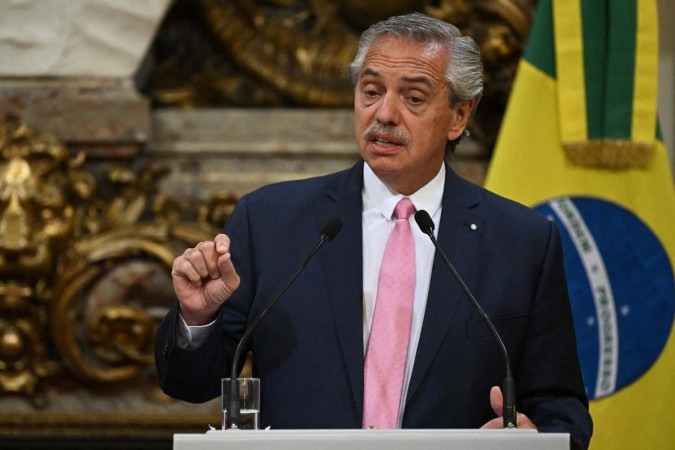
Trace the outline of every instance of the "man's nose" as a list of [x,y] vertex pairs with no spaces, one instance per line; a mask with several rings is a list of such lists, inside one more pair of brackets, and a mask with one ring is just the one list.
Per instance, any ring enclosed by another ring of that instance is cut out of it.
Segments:
[[397,125],[400,120],[400,101],[397,95],[388,91],[381,99],[378,105],[376,119],[379,123],[387,125]]

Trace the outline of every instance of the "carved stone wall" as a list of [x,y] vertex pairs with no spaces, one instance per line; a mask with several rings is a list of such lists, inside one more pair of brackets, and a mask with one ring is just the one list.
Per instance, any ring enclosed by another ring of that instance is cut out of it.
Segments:
[[[138,160],[160,161],[172,170],[161,184],[163,190],[185,198],[204,198],[219,192],[231,193],[238,197],[259,187],[273,182],[317,176],[350,167],[359,157],[354,136],[353,113],[350,109],[208,109],[192,110],[164,108],[153,112],[153,141]],[[488,161],[488,155],[484,148],[470,138],[460,144],[449,162],[460,175],[478,184],[483,182]]]
[[98,175],[85,167],[85,152],[72,153],[54,136],[34,132],[23,124],[12,121],[0,123],[0,438],[33,438],[68,439],[83,437],[100,439],[111,436],[166,438],[178,430],[204,430],[207,423],[220,423],[217,401],[185,410],[182,403],[168,399],[159,389],[154,368],[154,329],[175,300],[169,274],[172,261],[185,247],[211,237],[217,231],[210,219],[225,220],[232,205],[227,198],[197,205],[196,216],[186,214],[179,200],[157,193],[157,181],[167,172],[153,164],[135,172],[123,165],[110,165]]
[[151,57],[140,79],[141,89],[159,106],[244,107],[349,107],[352,103],[352,90],[348,78],[347,68],[353,57],[360,32],[372,23],[393,15],[419,11],[454,24],[480,44],[485,68],[485,91],[476,115],[468,126],[475,139],[490,152],[494,143],[518,61],[523,49],[536,0],[391,0],[386,2],[346,0],[177,0],[163,23],[150,53]]

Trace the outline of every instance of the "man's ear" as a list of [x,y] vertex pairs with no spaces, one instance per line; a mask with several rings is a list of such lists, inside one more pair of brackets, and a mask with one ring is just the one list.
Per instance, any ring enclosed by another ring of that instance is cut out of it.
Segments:
[[465,129],[471,115],[475,102],[476,101],[472,99],[464,102],[459,102],[452,107],[455,113],[452,124],[448,132],[448,140],[453,141],[459,137]]

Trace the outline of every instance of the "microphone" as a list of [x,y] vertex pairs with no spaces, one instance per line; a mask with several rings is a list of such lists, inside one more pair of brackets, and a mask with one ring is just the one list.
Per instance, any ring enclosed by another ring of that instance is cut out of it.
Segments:
[[236,348],[232,362],[230,390],[227,407],[227,413],[232,429],[238,429],[240,424],[240,400],[238,387],[237,383],[239,363],[241,359],[243,350],[251,335],[253,330],[261,320],[281,297],[304,270],[310,261],[326,241],[332,241],[342,228],[342,221],[336,218],[331,218],[324,226],[321,232],[320,239],[318,243],[307,256],[302,264],[293,275],[259,314],[254,319],[246,329]]
[[502,339],[494,326],[466,285],[449,260],[445,253],[439,245],[434,235],[435,226],[433,221],[426,211],[421,210],[416,212],[415,219],[421,231],[429,236],[438,253],[451,273],[466,295],[471,301],[485,323],[489,328],[500,347],[505,361],[506,373],[502,388],[503,392],[503,418],[504,428],[516,428],[516,405],[515,382],[513,378],[510,366],[508,353]]

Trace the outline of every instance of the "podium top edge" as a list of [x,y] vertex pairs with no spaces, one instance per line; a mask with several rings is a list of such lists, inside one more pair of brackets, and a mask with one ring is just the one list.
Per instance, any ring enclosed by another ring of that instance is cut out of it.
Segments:
[[531,429],[492,429],[488,430],[476,429],[385,429],[380,430],[362,429],[322,429],[300,430],[273,430],[210,430],[202,434],[174,434],[174,441],[199,440],[213,440],[233,441],[254,439],[259,440],[277,439],[288,440],[339,439],[343,441],[356,440],[401,439],[405,440],[424,439],[454,439],[463,438],[472,439],[489,438],[508,439],[508,436],[520,440],[552,441],[569,440],[569,433],[541,433]]

